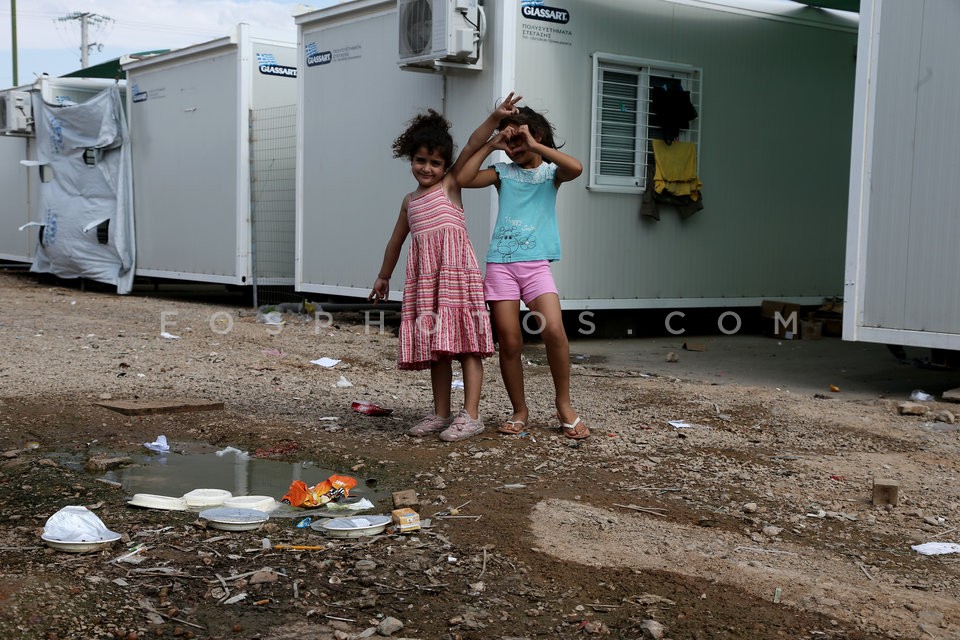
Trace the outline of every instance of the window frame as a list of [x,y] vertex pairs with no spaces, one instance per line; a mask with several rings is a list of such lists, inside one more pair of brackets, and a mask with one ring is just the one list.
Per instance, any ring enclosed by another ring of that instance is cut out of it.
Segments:
[[[691,101],[699,116],[692,121],[690,127],[681,131],[680,140],[695,143],[699,156],[700,140],[702,70],[691,65],[598,52],[591,53],[592,67],[590,157],[587,189],[601,192],[642,194],[646,187],[647,168],[652,159],[651,132],[657,129],[649,123],[650,77],[666,77],[680,80],[685,90],[690,91]],[[633,151],[633,175],[602,173],[601,142],[604,135],[601,115],[602,85],[606,71],[637,75],[637,92],[633,99],[637,105],[632,125],[636,133]],[[641,87],[646,87],[646,95],[642,94]]]

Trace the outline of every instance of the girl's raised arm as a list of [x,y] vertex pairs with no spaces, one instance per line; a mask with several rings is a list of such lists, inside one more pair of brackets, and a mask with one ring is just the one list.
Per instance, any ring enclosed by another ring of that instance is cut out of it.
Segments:
[[582,174],[583,168],[581,162],[575,158],[554,148],[544,147],[541,156],[558,167],[555,176],[555,181],[557,185],[564,182],[574,180]]
[[408,194],[403,201],[399,215],[393,231],[385,249],[381,268],[371,292],[368,296],[368,300],[372,300],[375,304],[380,300],[387,300],[389,293],[389,281],[398,260],[402,246],[409,232],[409,225],[407,215],[407,207],[409,199]]
[[473,156],[476,152],[490,137],[504,118],[517,112],[517,103],[523,98],[511,92],[488,116],[473,132],[449,171],[450,175],[455,176],[461,165]]
[[481,169],[482,162],[494,151],[498,149],[506,149],[503,141],[504,133],[500,132],[481,146],[459,169],[455,177],[456,181],[462,188],[481,188],[497,184],[499,177],[494,169]]

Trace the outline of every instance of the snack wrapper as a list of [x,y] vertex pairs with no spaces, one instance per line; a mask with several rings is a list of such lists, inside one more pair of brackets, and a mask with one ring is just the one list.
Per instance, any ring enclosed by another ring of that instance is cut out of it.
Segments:
[[297,507],[317,507],[339,498],[349,496],[349,490],[356,486],[357,480],[348,476],[332,475],[327,479],[311,487],[302,481],[296,480],[292,482],[287,493],[281,498],[281,502]]

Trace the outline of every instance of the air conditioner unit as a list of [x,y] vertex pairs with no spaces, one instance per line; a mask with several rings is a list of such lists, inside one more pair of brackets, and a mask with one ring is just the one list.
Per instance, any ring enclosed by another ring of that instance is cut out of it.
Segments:
[[28,133],[32,131],[33,122],[31,97],[29,92],[11,90],[0,95],[0,133]]
[[477,0],[398,0],[399,54],[398,64],[405,66],[438,68],[445,66],[480,69],[480,47],[484,29],[482,9]]

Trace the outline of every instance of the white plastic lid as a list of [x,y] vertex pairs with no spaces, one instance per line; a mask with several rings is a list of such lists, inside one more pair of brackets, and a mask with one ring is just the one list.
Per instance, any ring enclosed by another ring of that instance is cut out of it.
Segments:
[[157,509],[182,511],[187,509],[187,504],[185,498],[142,493],[138,493],[133,495],[127,504],[140,507]]
[[274,498],[270,496],[249,495],[247,496],[235,496],[225,499],[222,503],[224,507],[230,507],[252,509],[267,512],[275,510],[278,504]]
[[219,506],[227,499],[232,497],[232,493],[226,490],[214,489],[195,489],[183,495],[183,499],[185,500],[188,507],[208,507]]
[[262,522],[268,520],[268,514],[262,511],[257,510],[240,508],[218,507],[219,508],[208,509],[200,512],[199,516],[212,522],[235,524],[256,523]]

